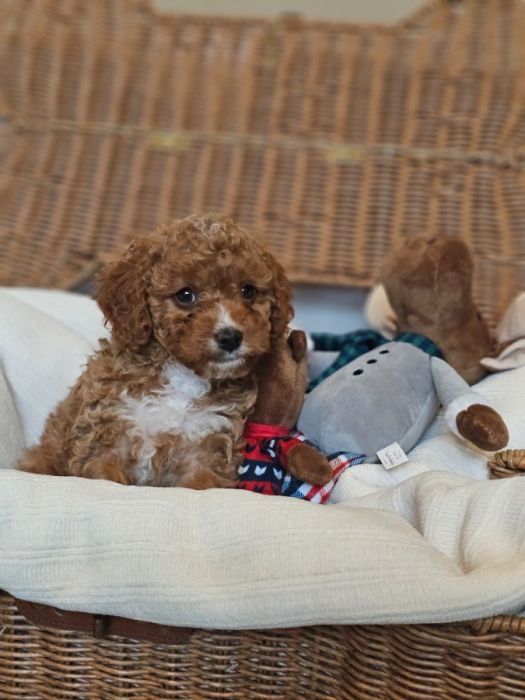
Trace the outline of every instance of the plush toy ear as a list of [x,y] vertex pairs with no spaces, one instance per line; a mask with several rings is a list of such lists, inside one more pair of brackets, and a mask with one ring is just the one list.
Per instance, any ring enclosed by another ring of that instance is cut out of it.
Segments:
[[297,330],[293,330],[288,337],[288,344],[291,349],[293,360],[298,364],[303,360],[306,354],[307,348],[307,344],[306,335],[303,331]]
[[120,258],[108,264],[99,275],[95,298],[107,321],[111,322],[113,338],[124,347],[137,349],[149,342],[152,332],[152,322],[147,303],[147,287],[149,280],[152,257],[152,241],[146,237],[132,242]]
[[291,303],[291,286],[283,268],[271,254],[266,251],[262,254],[271,269],[273,278],[274,300],[272,306],[270,319],[272,340],[282,338],[285,333],[289,323],[293,317],[294,313]]

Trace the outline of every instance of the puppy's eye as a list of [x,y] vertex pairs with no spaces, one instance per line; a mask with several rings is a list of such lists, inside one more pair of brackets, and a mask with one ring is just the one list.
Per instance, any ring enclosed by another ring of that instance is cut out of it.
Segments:
[[250,284],[246,284],[242,286],[241,290],[241,294],[243,298],[250,301],[254,299],[257,293],[257,292],[256,288],[252,285]]
[[175,299],[181,307],[187,307],[193,305],[197,300],[197,294],[192,288],[187,287],[178,291],[175,295]]

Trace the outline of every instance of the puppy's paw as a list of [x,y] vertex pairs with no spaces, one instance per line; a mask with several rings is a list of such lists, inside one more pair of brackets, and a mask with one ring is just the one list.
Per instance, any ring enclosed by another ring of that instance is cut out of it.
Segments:
[[473,404],[458,414],[456,418],[456,422],[458,430],[461,436],[477,447],[485,451],[494,451],[503,449],[507,445],[509,438],[508,430],[501,416],[493,409],[488,406],[480,404]]
[[288,469],[293,476],[308,483],[319,485],[323,485],[329,482],[332,477],[332,471],[329,463],[325,456],[321,454],[318,450],[308,444],[302,443],[292,448],[288,455]]

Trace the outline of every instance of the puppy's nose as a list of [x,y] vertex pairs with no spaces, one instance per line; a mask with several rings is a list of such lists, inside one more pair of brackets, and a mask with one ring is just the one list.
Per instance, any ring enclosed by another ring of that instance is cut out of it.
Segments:
[[239,348],[243,338],[242,332],[233,327],[225,327],[216,332],[214,337],[218,346],[223,350],[231,352]]

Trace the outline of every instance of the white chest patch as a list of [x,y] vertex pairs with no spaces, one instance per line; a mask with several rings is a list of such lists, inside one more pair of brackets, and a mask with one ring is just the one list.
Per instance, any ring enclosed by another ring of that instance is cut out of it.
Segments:
[[151,467],[151,459],[156,452],[155,439],[159,433],[183,436],[187,441],[198,441],[208,435],[226,428],[230,425],[231,418],[223,414],[229,408],[225,405],[203,402],[197,404],[198,399],[202,399],[209,393],[210,385],[208,381],[199,377],[191,370],[177,363],[168,363],[163,372],[163,386],[156,391],[138,398],[131,397],[125,393],[121,396],[121,405],[118,410],[118,417],[133,424],[129,434],[141,438],[142,447],[136,467],[137,484],[146,483]]

